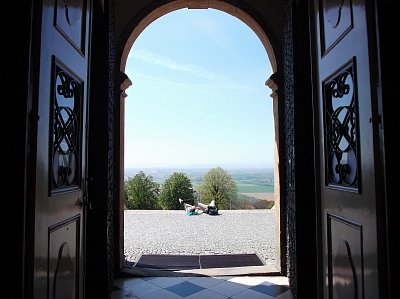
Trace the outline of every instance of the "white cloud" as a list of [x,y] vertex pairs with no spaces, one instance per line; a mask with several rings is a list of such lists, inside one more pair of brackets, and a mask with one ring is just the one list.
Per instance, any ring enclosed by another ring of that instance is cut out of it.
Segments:
[[222,76],[208,71],[198,66],[189,64],[181,64],[176,62],[172,60],[167,57],[151,52],[143,50],[132,51],[131,57],[153,65],[159,66],[170,70],[182,72],[191,74],[206,79],[215,80],[219,77],[224,77]]
[[[131,56],[127,59],[131,58],[135,59],[157,66],[170,70],[175,71],[181,72],[192,75],[215,82],[218,82],[218,84],[189,84],[189,85],[201,87],[217,87],[224,88],[252,90],[250,87],[240,84],[235,83],[234,81],[221,74],[209,71],[199,66],[191,64],[183,64],[176,62],[172,60],[167,57],[151,52],[144,50],[133,50],[129,55]],[[134,74],[136,73],[132,72]]]
[[[214,84],[192,83],[182,83],[166,79],[160,77],[152,76],[141,73],[135,72],[133,76],[133,79],[135,83],[139,82],[144,83],[172,85],[183,87],[192,88],[190,87],[197,88],[207,88],[230,89],[243,89],[250,90],[252,89],[243,85],[238,85],[230,84],[232,85]],[[137,80],[138,76],[140,78],[149,79],[147,80]]]
[[[177,82],[170,80],[164,79],[159,77],[151,76],[140,73],[135,73],[133,78],[134,84],[149,84],[153,86],[158,85],[164,85],[175,86],[191,90],[205,94],[211,96],[226,99],[226,97],[219,93],[215,93],[208,90],[210,88],[229,88],[231,87],[220,85],[204,84],[182,83]],[[135,78],[143,78],[146,80],[137,79]],[[127,92],[129,95],[129,90]]]

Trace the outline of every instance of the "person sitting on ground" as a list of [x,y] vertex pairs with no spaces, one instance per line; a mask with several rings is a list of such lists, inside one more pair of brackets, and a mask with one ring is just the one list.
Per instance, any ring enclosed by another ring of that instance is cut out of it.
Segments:
[[191,215],[197,215],[199,210],[200,210],[204,213],[211,215],[217,215],[218,213],[218,209],[215,204],[215,202],[213,199],[210,204],[206,205],[202,203],[198,203],[198,205],[197,207],[186,202],[183,199],[179,198],[179,202],[182,204],[183,203],[186,213],[186,214]]

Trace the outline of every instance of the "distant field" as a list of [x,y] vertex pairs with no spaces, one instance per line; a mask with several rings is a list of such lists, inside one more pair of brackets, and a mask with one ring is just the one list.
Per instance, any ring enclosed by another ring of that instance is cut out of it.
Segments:
[[274,193],[239,193],[242,195],[253,198],[263,200],[273,201],[274,199]]
[[239,182],[238,184],[237,182],[238,192],[239,193],[273,193],[274,191],[274,187],[270,185],[262,185],[248,184],[244,184]]

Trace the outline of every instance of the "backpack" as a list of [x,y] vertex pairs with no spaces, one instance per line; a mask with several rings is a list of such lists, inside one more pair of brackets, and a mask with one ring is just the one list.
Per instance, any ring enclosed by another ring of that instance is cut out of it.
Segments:
[[208,214],[211,215],[218,215],[218,208],[213,206],[209,206],[208,209]]

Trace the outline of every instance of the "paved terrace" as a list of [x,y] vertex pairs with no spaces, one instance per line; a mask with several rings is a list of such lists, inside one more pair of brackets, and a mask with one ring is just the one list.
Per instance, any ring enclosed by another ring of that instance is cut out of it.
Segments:
[[212,216],[204,214],[189,216],[182,210],[161,211],[157,210],[125,210],[125,222],[124,245],[126,260],[133,263],[137,261],[141,254],[225,254],[256,253],[265,261],[266,265],[275,265],[275,209],[271,210],[220,210],[218,216]]

